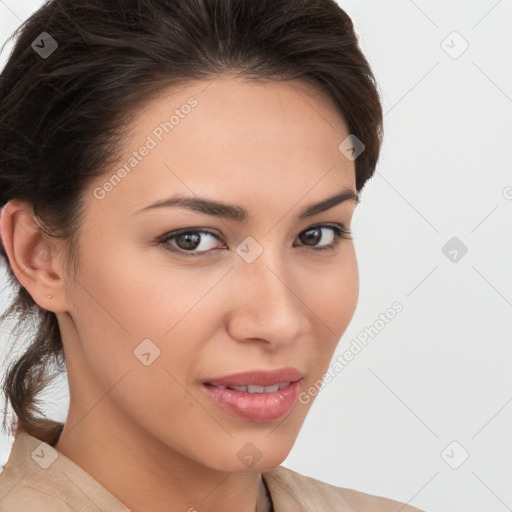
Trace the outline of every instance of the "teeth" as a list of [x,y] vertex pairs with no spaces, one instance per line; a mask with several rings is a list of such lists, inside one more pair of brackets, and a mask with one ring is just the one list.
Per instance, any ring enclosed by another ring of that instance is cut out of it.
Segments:
[[262,386],[250,385],[247,386],[247,391],[250,393],[262,393],[266,391],[266,388]]
[[[290,385],[290,382],[285,382],[281,383],[268,386],[259,386],[255,385],[241,386],[229,386],[229,389],[231,389],[243,392],[256,393],[270,393],[275,392],[281,389]],[[215,386],[219,389],[226,389],[226,386],[221,385]]]

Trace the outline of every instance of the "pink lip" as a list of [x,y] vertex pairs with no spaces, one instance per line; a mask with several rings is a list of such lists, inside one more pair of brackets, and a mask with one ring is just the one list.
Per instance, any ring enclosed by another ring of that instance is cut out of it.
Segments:
[[301,372],[295,368],[290,367],[267,371],[258,370],[234,374],[204,381],[205,384],[210,384],[213,386],[218,386],[222,385],[227,386],[244,386],[248,385],[269,386],[285,382],[294,382],[300,380],[303,376]]
[[230,414],[253,422],[260,423],[273,421],[285,415],[292,408],[296,401],[300,387],[300,381],[295,381],[285,387],[274,392],[266,393],[252,393],[230,389],[221,389],[204,383],[201,387],[217,405]]

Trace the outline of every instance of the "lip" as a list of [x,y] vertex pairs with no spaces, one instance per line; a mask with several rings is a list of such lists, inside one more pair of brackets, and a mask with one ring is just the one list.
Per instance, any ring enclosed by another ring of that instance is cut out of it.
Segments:
[[256,370],[238,373],[213,379],[209,379],[203,382],[203,384],[210,384],[213,386],[245,386],[249,385],[268,386],[284,382],[289,382],[293,383],[301,379],[304,375],[296,368],[288,367],[284,368],[271,370]]
[[296,402],[299,392],[301,382],[297,380],[274,392],[252,393],[227,388],[223,389],[203,383],[201,387],[214,403],[226,412],[232,415],[245,420],[257,423],[262,423],[274,421],[282,417],[290,411]]

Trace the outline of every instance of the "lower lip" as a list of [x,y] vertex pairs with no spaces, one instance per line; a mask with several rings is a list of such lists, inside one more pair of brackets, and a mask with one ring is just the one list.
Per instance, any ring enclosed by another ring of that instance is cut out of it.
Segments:
[[228,389],[220,389],[210,385],[203,384],[202,387],[219,407],[227,412],[235,416],[254,422],[260,423],[273,421],[278,419],[285,415],[294,405],[299,392],[299,380],[292,383],[288,386],[274,392],[266,393],[252,393]]

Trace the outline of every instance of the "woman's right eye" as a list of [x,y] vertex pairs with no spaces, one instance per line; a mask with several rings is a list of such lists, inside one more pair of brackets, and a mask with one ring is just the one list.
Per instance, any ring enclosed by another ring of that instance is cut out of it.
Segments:
[[[158,242],[162,244],[166,249],[184,256],[199,256],[215,248],[215,244],[212,244],[213,239],[219,240],[218,236],[212,232],[205,230],[183,230],[183,231],[168,233],[159,238]],[[205,241],[205,237],[211,239],[211,242]]]

